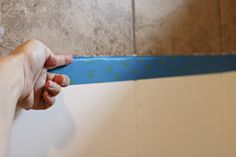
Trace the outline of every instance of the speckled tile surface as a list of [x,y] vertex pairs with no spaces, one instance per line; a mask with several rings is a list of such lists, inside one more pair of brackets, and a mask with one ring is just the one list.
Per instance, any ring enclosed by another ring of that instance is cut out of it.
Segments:
[[31,38],[36,38],[42,41],[55,52],[62,54],[93,55],[127,55],[133,53],[132,38],[132,9],[131,0],[39,0],[0,0],[0,54],[6,54],[17,45]]
[[[134,10],[132,10],[132,0],[39,0],[0,0],[0,54],[6,54],[24,41],[33,38],[39,39],[43,42],[56,53],[61,54],[90,55],[129,55],[133,54],[144,55],[174,55],[205,54],[231,54],[236,52],[236,28],[234,22],[236,18],[236,2],[233,0],[134,0]],[[131,19],[133,14],[136,19]],[[135,31],[133,28],[133,20]],[[135,42],[132,38],[135,37]]]
[[135,18],[136,24],[135,26],[137,51],[139,55],[147,54],[154,55],[161,55],[192,54],[216,54],[221,52],[221,48],[220,43],[221,43],[220,34],[220,0],[135,0],[135,10],[136,14]]
[[223,52],[228,53],[232,53],[236,54],[236,20],[236,1],[234,0],[222,0],[222,35],[223,39],[222,40]]

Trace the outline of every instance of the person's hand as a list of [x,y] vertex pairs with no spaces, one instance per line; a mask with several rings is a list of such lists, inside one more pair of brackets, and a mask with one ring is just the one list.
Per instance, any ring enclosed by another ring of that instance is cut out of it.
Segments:
[[65,87],[68,86],[70,81],[68,77],[64,75],[59,75],[47,72],[47,69],[49,69],[69,64],[72,62],[72,55],[54,55],[44,44],[39,41],[35,40],[31,40],[19,46],[15,51],[12,52],[13,56],[14,54],[23,56],[24,81],[24,85],[22,93],[18,102],[17,106],[23,107],[25,109],[46,109],[52,106],[55,102],[55,96],[59,94],[61,87]]

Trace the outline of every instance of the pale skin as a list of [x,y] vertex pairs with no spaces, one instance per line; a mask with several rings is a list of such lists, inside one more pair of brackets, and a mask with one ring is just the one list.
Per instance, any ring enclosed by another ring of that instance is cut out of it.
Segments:
[[56,55],[51,52],[44,44],[39,41],[35,40],[30,40],[20,46],[8,56],[0,57],[0,124],[0,157],[7,157],[9,153],[9,139],[11,131],[11,127],[13,123],[16,109],[16,107],[20,107],[28,110],[31,109],[41,110],[42,109],[46,109],[52,106],[55,102],[55,97],[60,93],[61,87],[65,87],[69,85],[69,79],[67,76],[48,73],[47,70],[53,68],[64,65],[70,64],[72,61],[72,55]]

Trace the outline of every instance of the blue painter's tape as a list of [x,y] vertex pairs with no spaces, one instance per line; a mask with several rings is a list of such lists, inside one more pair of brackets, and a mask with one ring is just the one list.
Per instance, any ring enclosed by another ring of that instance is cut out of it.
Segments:
[[201,74],[223,72],[232,71],[236,70],[236,55],[228,55],[226,56],[144,56],[110,57],[74,57],[74,61],[73,64],[64,67],[60,67],[49,71],[51,72],[68,75],[71,79],[71,84],[79,84],[94,83],[107,82],[120,81],[133,80],[154,78],[167,77],[179,76],[188,75]]

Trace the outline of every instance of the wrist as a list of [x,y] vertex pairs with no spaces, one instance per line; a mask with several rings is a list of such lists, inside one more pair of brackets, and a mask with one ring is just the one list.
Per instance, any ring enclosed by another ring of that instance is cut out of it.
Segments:
[[4,77],[1,77],[1,83],[3,84],[5,93],[4,94],[11,99],[15,103],[17,103],[18,100],[21,96],[22,90],[23,92],[24,82],[24,56],[21,54],[11,54],[11,55],[0,58],[0,74]]

